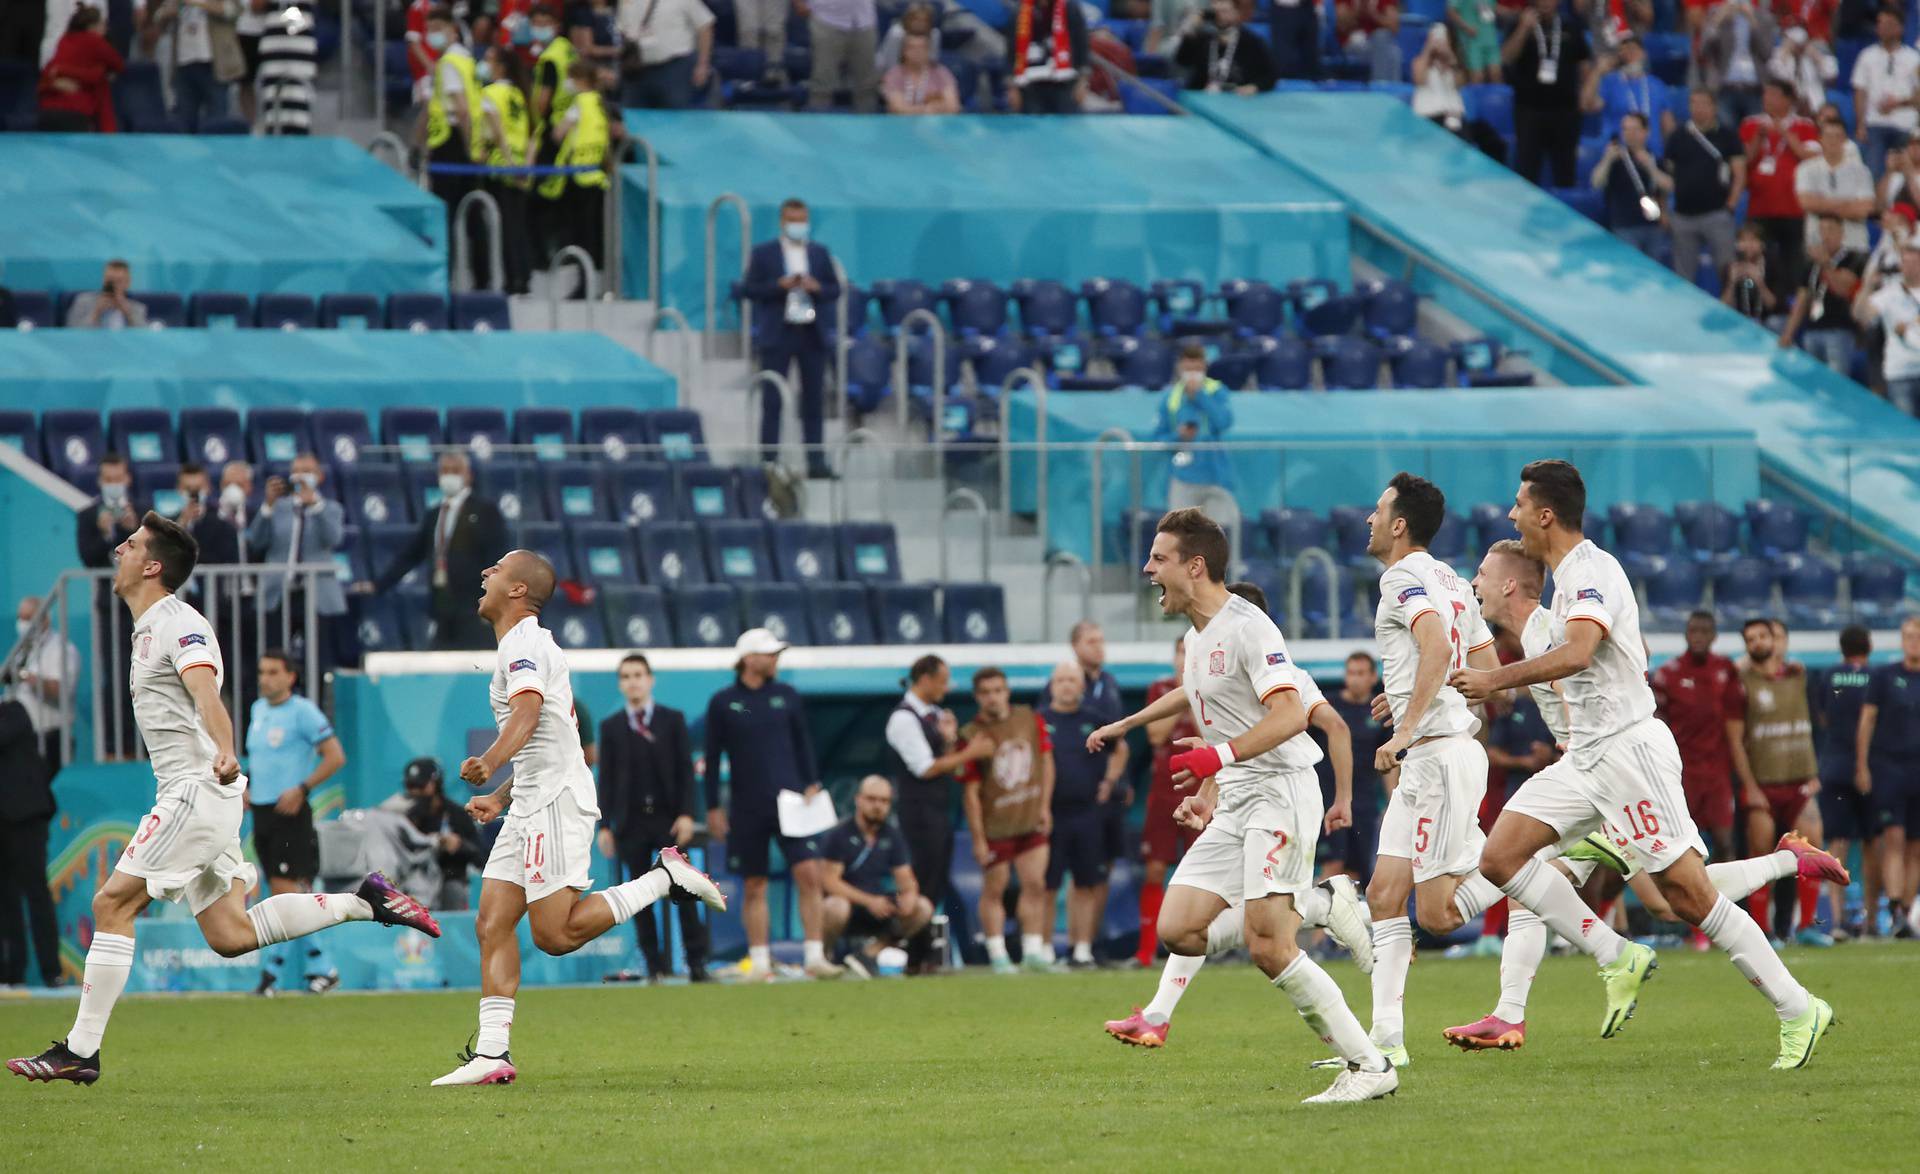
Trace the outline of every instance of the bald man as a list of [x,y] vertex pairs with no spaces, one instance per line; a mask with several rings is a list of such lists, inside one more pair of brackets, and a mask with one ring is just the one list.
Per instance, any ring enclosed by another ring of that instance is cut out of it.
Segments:
[[882,775],[869,775],[861,781],[855,797],[855,814],[823,835],[823,882],[825,893],[822,908],[825,939],[833,942],[844,936],[859,941],[847,958],[851,974],[869,977],[877,967],[873,960],[883,946],[904,944],[919,935],[932,921],[935,905],[919,890],[910,850],[903,833],[889,822],[894,786]]
[[1048,909],[1053,910],[1062,880],[1071,878],[1068,905],[1068,937],[1072,945],[1071,966],[1084,968],[1096,965],[1092,945],[1101,922],[1102,899],[1110,868],[1104,807],[1111,796],[1115,774],[1114,760],[1126,752],[1117,738],[1099,752],[1087,750],[1088,735],[1108,721],[1105,710],[1095,711],[1085,704],[1086,675],[1078,660],[1067,660],[1054,667],[1039,715],[1049,731],[1055,772],[1052,829],[1047,873]]
[[432,1082],[435,1086],[505,1084],[517,1077],[507,1046],[521,969],[516,927],[527,917],[535,944],[550,955],[568,954],[666,896],[724,910],[725,896],[673,846],[662,847],[652,868],[635,879],[594,894],[586,894],[598,807],[593,777],[586,763],[574,719],[573,693],[566,659],[538,617],[557,585],[553,566],[536,553],[515,549],[484,570],[476,615],[491,628],[499,648],[489,694],[499,736],[483,754],[464,760],[459,775],[479,787],[510,762],[513,775],[495,791],[471,800],[466,809],[480,825],[507,817],[485,865],[476,925],[483,968],[477,1041],[456,1070]]

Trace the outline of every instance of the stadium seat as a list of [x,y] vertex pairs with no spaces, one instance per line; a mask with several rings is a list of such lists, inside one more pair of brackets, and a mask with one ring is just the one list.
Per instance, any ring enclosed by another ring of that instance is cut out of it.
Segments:
[[383,445],[397,450],[398,459],[405,464],[435,464],[435,450],[447,443],[439,408],[426,406],[394,406],[381,409],[379,416],[380,439]]
[[1078,324],[1078,306],[1074,297],[1061,282],[1050,280],[1024,280],[1013,283],[1012,294],[1019,311],[1022,332],[1032,338],[1051,338],[1074,333]]
[[1385,280],[1373,284],[1365,293],[1364,323],[1368,332],[1378,339],[1415,335],[1418,313],[1418,297],[1406,282],[1395,280]]
[[1000,335],[1006,329],[1008,318],[1007,293],[992,281],[963,279],[946,281],[941,288],[940,297],[947,307],[949,320],[956,335],[963,339],[979,336],[992,337]]
[[577,570],[586,580],[603,583],[634,583],[640,579],[631,533],[625,525],[616,522],[588,521],[570,523],[568,527],[572,557]]
[[706,521],[741,517],[732,469],[698,463],[687,463],[675,468],[676,493],[680,516],[692,521]]
[[1608,509],[1608,518],[1612,531],[1613,551],[1624,563],[1631,557],[1665,556],[1672,551],[1672,520],[1665,512],[1653,506],[1633,503],[1616,503]]
[[1712,500],[1676,503],[1674,515],[1684,541],[1696,559],[1717,563],[1725,562],[1738,554],[1740,533],[1739,517],[1725,506]]
[[801,587],[792,584],[772,583],[741,584],[738,593],[745,627],[765,627],[778,639],[790,644],[805,645],[815,643],[809,616],[807,600]]
[[609,520],[615,516],[609,502],[596,465],[582,461],[548,461],[539,466],[544,488],[548,516],[558,521],[577,522]]
[[1283,507],[1263,511],[1259,518],[1259,526],[1266,531],[1267,539],[1275,555],[1284,562],[1292,562],[1306,549],[1316,548],[1332,552],[1331,528],[1325,516],[1308,509]]
[[41,442],[37,423],[32,412],[15,410],[0,410],[0,444],[12,448],[35,463],[44,464],[44,449]]
[[356,293],[332,293],[321,295],[318,302],[317,315],[318,326],[323,329],[379,329],[383,322],[379,300],[375,295]]
[[841,580],[865,582],[899,582],[901,574],[895,528],[890,522],[854,522],[841,525],[836,529]]
[[480,492],[493,499],[509,527],[522,522],[554,520],[549,513],[543,481],[537,463],[513,457],[498,457],[475,469],[475,483]]
[[897,332],[905,318],[916,310],[937,310],[937,301],[932,291],[921,281],[909,279],[876,281],[869,286],[870,294],[879,306],[884,327],[889,334]]
[[[402,554],[408,550],[416,536],[416,527],[403,521],[377,524],[359,523],[364,534],[369,563],[376,577],[399,560]],[[431,579],[430,559],[421,559],[409,567],[397,586],[398,591],[426,593]],[[388,598],[384,596],[366,597],[375,600]]]
[[1403,389],[1437,389],[1447,386],[1448,366],[1451,353],[1445,348],[1422,339],[1411,339],[1393,352],[1390,362],[1394,386]]
[[1312,351],[1310,345],[1296,335],[1284,334],[1277,336],[1261,336],[1252,340],[1251,350],[1254,360],[1254,376],[1257,386],[1264,390],[1300,390],[1312,387]]
[[400,474],[406,495],[417,517],[422,517],[438,511],[444,496],[439,483],[436,464],[417,462],[400,466]]
[[447,329],[449,321],[447,298],[442,294],[430,291],[395,292],[388,297],[386,323],[388,329],[420,333]]
[[661,458],[671,462],[684,461],[705,461],[709,459],[705,444],[702,422],[697,412],[683,409],[659,409],[646,412],[644,418],[649,444],[660,449]]
[[865,645],[875,643],[875,635],[867,589],[859,583],[840,582],[809,585],[803,588],[815,644],[827,646]]
[[1771,558],[1803,552],[1807,549],[1809,523],[1804,513],[1788,502],[1764,499],[1746,502],[1745,513],[1755,553]]
[[1771,613],[1775,574],[1773,565],[1765,560],[1745,557],[1729,559],[1715,574],[1713,582],[1715,611],[1722,627],[1733,628],[1752,616]]
[[1234,280],[1222,284],[1219,294],[1236,333],[1243,338],[1277,335],[1285,324],[1287,302],[1286,297],[1262,280]]
[[185,301],[179,294],[165,291],[130,291],[129,297],[142,303],[146,306],[148,327],[152,329],[177,329],[187,327],[188,321]]
[[180,133],[181,128],[169,115],[158,64],[153,60],[126,61],[126,69],[112,82],[112,93],[116,112],[120,118],[122,131],[145,134],[152,133]]
[[847,342],[847,396],[849,405],[855,413],[863,414],[877,411],[893,394],[893,348],[880,337],[871,335]]
[[1481,502],[1469,507],[1468,521],[1474,533],[1474,542],[1478,551],[1483,552],[1496,541],[1518,537],[1517,529],[1509,516],[1510,507],[1493,502]]
[[947,643],[982,644],[1005,643],[1007,638],[1003,591],[1000,585],[992,583],[948,583],[942,587],[943,632]]
[[188,300],[187,312],[189,325],[196,328],[250,328],[254,322],[253,308],[247,296],[241,293],[221,291],[203,291],[192,294]]
[[100,458],[105,452],[105,438],[99,414],[93,411],[56,409],[44,412],[42,418],[43,446],[49,468],[64,479],[91,494],[95,488],[95,472]]
[[638,649],[657,647],[672,642],[672,631],[667,616],[664,594],[656,587],[610,583],[599,586],[599,594],[608,633],[619,643]]
[[741,629],[737,599],[733,587],[724,584],[680,588],[669,597],[676,647],[730,647],[737,638]]
[[366,451],[372,446],[372,438],[366,414],[358,409],[327,408],[314,410],[309,417],[310,434],[315,453],[334,470],[335,475],[363,464],[383,464],[392,462],[391,455]]
[[446,409],[446,444],[466,450],[475,463],[484,463],[494,458],[497,450],[509,442],[508,422],[504,410],[494,407],[457,406]]
[[1346,633],[1341,630],[1353,596],[1351,580],[1345,568],[1336,566],[1329,577],[1327,565],[1316,559],[1300,564],[1301,595],[1298,613],[1291,612],[1291,600],[1274,601],[1274,607],[1287,610],[1290,617],[1304,635],[1316,638],[1338,638]]
[[149,463],[134,466],[132,472],[131,498],[137,512],[150,508],[170,517],[178,514],[185,503],[176,488],[179,471],[178,463]]
[[1015,371],[1033,365],[1035,360],[1030,344],[1017,337],[983,337],[972,339],[964,352],[973,385],[986,393],[996,394]]
[[671,468],[665,464],[652,462],[622,462],[605,469],[608,492],[615,515],[632,525],[679,518]]
[[699,531],[693,524],[681,522],[658,522],[637,527],[635,531],[644,577],[648,583],[670,591],[707,583],[706,564]]
[[1141,333],[1147,323],[1147,302],[1145,293],[1134,283],[1119,279],[1097,278],[1082,283],[1081,294],[1087,305],[1089,321],[1096,335],[1107,337],[1122,335],[1135,336]]
[[506,294],[494,291],[455,292],[451,298],[451,323],[454,330],[477,332],[508,331],[512,329],[510,312]]
[[1354,506],[1334,507],[1328,515],[1335,546],[1332,552],[1337,561],[1347,565],[1366,565],[1373,557],[1366,552],[1371,539],[1371,531],[1367,521],[1372,507]]
[[301,451],[312,451],[308,414],[304,410],[287,408],[253,408],[248,413],[246,423],[248,450],[252,461],[261,468],[258,472],[282,472]]
[[15,290],[13,294],[17,330],[23,331],[59,327],[63,321],[56,316],[55,299],[46,291]]
[[398,467],[378,464],[363,464],[343,469],[340,474],[339,491],[347,520],[371,533],[380,526],[406,524],[415,517]]
[[559,580],[580,579],[582,570],[574,566],[571,547],[565,526],[557,522],[522,522],[517,529],[518,534],[517,543],[520,547],[542,555],[552,564]]
[[107,447],[127,458],[137,472],[141,467],[158,464],[177,466],[180,459],[178,443],[171,414],[163,409],[128,408],[110,410],[107,420]]
[[870,601],[877,620],[877,637],[883,644],[918,645],[935,639],[939,633],[938,612],[934,587],[929,584],[880,583],[869,586]]
[[[908,337],[906,348],[906,378],[910,392],[923,401],[929,400],[936,380],[934,358],[934,342],[927,334],[916,333]],[[942,352],[944,387],[950,390],[959,387],[961,371],[961,350],[949,341]]]
[[846,295],[845,307],[846,327],[842,333],[839,320],[840,308],[837,304],[828,315],[829,332],[835,337],[858,338],[864,336],[869,329],[871,313],[871,298],[867,291],[849,281],[842,285]]
[[721,519],[701,524],[709,576],[715,582],[748,583],[773,580],[771,556],[768,551],[765,523],[756,520]]
[[262,329],[294,330],[315,328],[318,323],[317,309],[313,298],[305,294],[272,292],[261,294],[256,305],[256,325]]
[[425,634],[417,641],[411,636],[404,621],[404,610],[394,595],[358,597],[354,601],[357,617],[357,634],[362,653],[395,652],[425,646]]
[[801,584],[830,581],[837,577],[838,549],[835,529],[831,525],[794,520],[781,520],[768,524],[774,570],[781,581]]
[[1382,357],[1379,348],[1369,339],[1355,335],[1342,335],[1331,339],[1322,356],[1322,368],[1325,386],[1329,389],[1358,390],[1371,390],[1378,387]]
[[550,601],[541,614],[541,623],[551,631],[556,642],[564,649],[591,649],[608,647],[608,641],[603,615],[597,606],[590,604],[577,604],[568,599],[564,592],[560,592]]
[[1510,86],[1502,83],[1470,85],[1462,88],[1462,95],[1469,117],[1486,121],[1509,142],[1515,137],[1513,92]]
[[1296,322],[1301,333],[1310,339],[1333,338],[1348,335],[1360,325],[1365,306],[1364,299],[1354,294],[1335,292],[1320,300],[1316,300],[1321,282],[1302,283],[1296,282],[1295,286],[1303,287],[1297,294],[1291,288],[1288,296],[1297,298],[1298,311]]
[[1174,319],[1194,319],[1203,313],[1206,299],[1204,287],[1200,281],[1188,279],[1161,279],[1153,282],[1150,288],[1149,301],[1162,332],[1168,332]]
[[1122,336],[1113,340],[1105,348],[1123,385],[1157,390],[1168,387],[1172,382],[1175,365],[1174,349],[1166,339],[1148,336],[1144,337]]
[[1451,348],[1460,385],[1472,387],[1505,387],[1530,386],[1535,382],[1533,372],[1503,372],[1500,368],[1508,352],[1496,338],[1481,337],[1454,342]]
[[1903,618],[1908,609],[1906,601],[1906,568],[1888,559],[1870,553],[1851,556],[1846,562],[1849,584],[1849,600],[1854,618],[1871,624],[1892,622]]
[[1244,390],[1253,380],[1258,357],[1256,352],[1240,350],[1222,350],[1207,365],[1207,375],[1230,390]]
[[778,521],[781,516],[779,504],[770,491],[766,470],[761,466],[743,465],[733,468],[740,516],[747,518],[756,518],[766,521]]
[[1278,566],[1268,563],[1249,563],[1244,569],[1244,578],[1262,590],[1267,600],[1267,613],[1283,630],[1289,626],[1284,613],[1289,593],[1288,575]]
[[535,458],[543,462],[571,459],[567,450],[574,437],[574,420],[571,410],[558,408],[523,408],[514,413],[512,439],[516,446],[531,447]]
[[1841,621],[1839,568],[1825,558],[1800,552],[1790,552],[1777,556],[1781,565],[1779,580],[1789,623],[1797,627],[1829,629],[1839,626]]
[[1653,626],[1661,630],[1678,630],[1684,628],[1687,615],[1701,606],[1704,583],[1699,565],[1690,559],[1656,555],[1647,557],[1642,576],[1649,614]]
[[638,410],[625,407],[591,407],[580,410],[580,444],[595,448],[609,460],[626,461],[632,450],[645,444],[645,427],[642,415]]
[[1469,540],[1467,521],[1459,514],[1449,509],[1445,514],[1441,525],[1430,542],[1428,548],[1431,555],[1442,562],[1458,567],[1470,562],[1477,564],[1478,556],[1469,559]]

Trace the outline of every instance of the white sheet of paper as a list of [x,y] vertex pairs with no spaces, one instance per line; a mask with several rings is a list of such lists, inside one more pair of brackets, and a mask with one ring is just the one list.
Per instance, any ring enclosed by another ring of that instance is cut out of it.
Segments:
[[830,829],[839,822],[830,794],[823,789],[808,799],[798,792],[783,790],[777,795],[777,809],[781,834],[790,837],[803,837],[816,835]]

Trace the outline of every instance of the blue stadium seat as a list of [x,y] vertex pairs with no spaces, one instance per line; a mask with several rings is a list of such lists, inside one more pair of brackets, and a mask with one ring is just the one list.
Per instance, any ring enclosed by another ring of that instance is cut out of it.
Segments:
[[1513,91],[1510,86],[1502,83],[1470,85],[1462,88],[1462,96],[1470,119],[1478,118],[1487,122],[1506,139],[1511,141],[1515,136]]
[[1437,389],[1447,386],[1450,353],[1448,349],[1422,339],[1409,339],[1394,351],[1390,362],[1394,387],[1406,389]]
[[132,471],[131,497],[137,512],[150,508],[170,517],[178,514],[185,503],[176,488],[179,471],[178,463],[150,463],[135,466]]
[[1371,531],[1367,521],[1372,509],[1366,506],[1343,506],[1332,509],[1328,516],[1335,547],[1332,552],[1336,560],[1348,565],[1364,565],[1373,559],[1366,551],[1371,539]]
[[1508,352],[1498,340],[1489,336],[1455,342],[1451,348],[1461,385],[1473,387],[1505,387],[1532,386],[1535,376],[1530,372],[1504,372],[1500,369],[1502,361]]
[[843,582],[810,585],[802,589],[805,595],[815,643],[826,646],[865,645],[876,643],[874,626],[866,587],[858,583]]
[[1342,335],[1331,339],[1322,356],[1322,368],[1325,386],[1329,389],[1371,390],[1378,387],[1382,357],[1378,346],[1368,339],[1357,335]]
[[[932,338],[925,334],[917,333],[908,338],[906,348],[906,377],[910,393],[924,402],[930,400],[935,379],[934,346]],[[960,385],[962,355],[960,349],[949,342],[945,347],[941,356],[944,367],[944,386],[951,391]]]
[[898,582],[902,578],[895,529],[890,522],[853,522],[839,525],[837,537],[841,578],[846,581],[875,582]]
[[943,604],[943,629],[946,642],[972,644],[1005,643],[1007,638],[1003,590],[998,583],[948,583],[942,588]]
[[342,470],[339,487],[346,518],[350,523],[361,527],[371,534],[384,525],[404,525],[413,519],[414,513],[398,469],[390,465],[364,464]]
[[801,587],[792,584],[772,583],[741,584],[738,591],[744,624],[749,627],[765,627],[778,639],[789,644],[807,645],[815,642],[809,616],[807,600]]
[[883,644],[920,645],[938,638],[940,632],[935,588],[930,584],[881,583],[869,586],[870,601],[877,620],[877,637]]
[[[846,294],[846,327],[843,337],[860,338],[869,331],[871,312],[871,298],[867,291],[849,281],[842,286]],[[839,319],[840,308],[836,305],[828,314],[829,331],[836,338],[842,337]]]
[[1310,339],[1336,338],[1350,334],[1360,325],[1365,301],[1352,293],[1335,293],[1322,300],[1315,301],[1320,283],[1304,283],[1304,289],[1296,296],[1301,299],[1296,321],[1301,332]]
[[1616,503],[1608,509],[1609,524],[1612,530],[1613,552],[1625,562],[1631,556],[1665,556],[1672,551],[1672,520],[1665,512],[1653,506],[1633,503]]
[[638,410],[625,407],[591,407],[581,409],[579,439],[582,444],[597,449],[612,461],[626,461],[632,450],[644,445],[646,432],[642,415]]
[[1739,557],[1727,560],[1714,576],[1714,604],[1721,626],[1733,628],[1749,617],[1771,613],[1775,573],[1773,565],[1763,559]]
[[1771,558],[1803,552],[1807,549],[1809,524],[1804,513],[1788,502],[1764,499],[1746,502],[1745,512],[1755,553]]
[[1903,618],[1908,609],[1906,601],[1906,568],[1889,559],[1872,554],[1860,554],[1848,558],[1846,566],[1849,582],[1849,598],[1854,618],[1870,623],[1887,623]]
[[1144,337],[1123,336],[1113,340],[1107,347],[1108,354],[1123,385],[1157,390],[1171,386],[1175,365],[1175,350],[1166,339],[1148,336]]
[[571,410],[559,408],[519,408],[514,414],[512,430],[512,442],[517,446],[529,447],[537,460],[544,462],[570,460],[567,448],[574,439],[574,420]]
[[645,578],[648,583],[670,591],[705,583],[707,579],[705,558],[699,531],[693,524],[681,522],[658,522],[636,528],[635,533]]
[[[415,538],[416,528],[403,520],[380,524],[359,523],[365,536],[369,564],[377,575],[393,565]],[[398,585],[397,591],[424,594],[428,589],[431,578],[431,559],[423,559],[408,569]],[[367,597],[373,599],[385,597]]]
[[1684,627],[1687,615],[1701,606],[1704,589],[1704,581],[1699,565],[1688,558],[1654,555],[1645,557],[1641,576],[1652,626],[1661,630],[1678,630]]
[[400,466],[400,475],[406,496],[417,518],[437,512],[444,497],[439,484],[436,465],[427,463],[414,463]]
[[435,450],[446,443],[440,408],[425,406],[393,406],[381,409],[379,416],[380,441],[383,445],[398,449],[397,457],[404,464],[432,464],[436,462]]
[[509,443],[510,436],[505,410],[496,407],[454,406],[446,410],[446,444],[466,450],[475,463],[484,463],[495,458],[498,448]]
[[1243,338],[1274,335],[1280,332],[1286,321],[1287,298],[1265,281],[1237,279],[1222,284],[1219,293],[1236,333]]
[[363,464],[391,464],[392,456],[365,451],[372,445],[372,437],[366,413],[358,409],[326,408],[313,411],[309,419],[311,438],[315,453],[332,467],[336,474]]
[[733,471],[736,488],[736,497],[741,517],[775,521],[781,517],[779,507],[770,492],[766,470],[761,466],[743,465],[734,467]]
[[1684,541],[1696,559],[1713,562],[1724,562],[1738,554],[1740,524],[1738,515],[1725,506],[1712,500],[1676,503],[1674,515]]
[[306,294],[272,292],[260,294],[256,308],[256,325],[262,329],[294,330],[316,328],[318,321],[317,309],[313,298]]
[[677,498],[680,516],[695,521],[704,521],[737,518],[741,516],[736,491],[736,483],[731,469],[699,463],[688,463],[676,467],[675,474]]
[[968,340],[961,353],[968,366],[968,372],[972,385],[988,395],[996,395],[1014,371],[1033,365],[1035,361],[1030,343],[1016,336],[997,337],[979,336]]
[[893,348],[879,336],[871,335],[847,342],[847,396],[850,407],[857,413],[869,413],[877,410],[893,393]]
[[673,592],[669,598],[676,647],[729,647],[736,640],[741,629],[738,605],[733,587],[723,584],[682,588]]
[[716,582],[750,583],[773,579],[772,562],[768,550],[765,524],[757,520],[722,519],[701,524],[709,576]]
[[[1466,520],[1456,512],[1447,510],[1441,525],[1428,546],[1431,556],[1443,562],[1457,567],[1464,565],[1469,559],[1468,527]],[[1477,564],[1477,556],[1470,560]]]
[[12,448],[33,462],[44,464],[44,450],[35,418],[32,412],[16,410],[0,410],[0,444]]
[[1219,382],[1229,390],[1244,390],[1252,381],[1259,356],[1257,352],[1242,350],[1226,350],[1222,349],[1207,365],[1207,373],[1209,377]]
[[178,465],[180,451],[171,414],[163,409],[128,408],[110,410],[107,420],[107,442],[109,449],[126,457],[136,470],[143,466],[158,464]]
[[359,597],[354,601],[357,612],[357,636],[363,653],[390,652],[404,651],[425,645],[424,633],[419,642],[413,639],[407,628],[404,617],[404,610],[396,597],[388,595]]
[[1008,318],[1007,293],[995,283],[987,280],[955,279],[945,282],[941,288],[940,297],[947,307],[949,320],[955,333],[962,338],[981,336],[992,337],[1000,335],[1006,329]]
[[1074,333],[1078,324],[1078,305],[1072,293],[1058,280],[1019,280],[1012,287],[1012,295],[1019,309],[1022,332],[1032,338],[1049,338]]
[[548,510],[544,482],[537,463],[517,457],[498,457],[475,470],[475,483],[480,492],[493,499],[509,527],[524,522],[554,520]]
[[453,329],[474,332],[508,331],[512,329],[508,299],[504,293],[493,291],[472,291],[452,294],[451,302],[451,323]]
[[232,409],[219,407],[183,407],[177,419],[184,457],[206,465],[217,484],[220,468],[230,461],[244,459],[246,454],[243,431],[239,414]]
[[300,452],[312,450],[308,413],[302,409],[282,408],[253,408],[248,413],[246,424],[248,448],[252,461],[264,471],[281,472]]
[[656,409],[643,414],[649,443],[660,450],[661,458],[671,462],[684,461],[705,461],[709,459],[704,440],[704,431],[699,413],[684,409]]
[[1301,508],[1282,507],[1263,511],[1260,517],[1260,524],[1266,531],[1274,553],[1283,561],[1290,562],[1298,557],[1305,549],[1316,548],[1332,552],[1331,527],[1326,517],[1314,511]]
[[375,295],[358,293],[332,293],[320,295],[316,319],[321,329],[378,329],[384,324],[379,300]]
[[24,331],[34,329],[55,328],[63,323],[56,316],[56,307],[52,295],[46,291],[30,290],[17,290],[13,292],[16,318],[16,329]]
[[165,291],[131,291],[129,297],[146,305],[148,328],[159,329],[167,328],[176,329],[187,327],[188,323],[185,301],[178,294]]
[[1364,319],[1367,330],[1377,338],[1408,336],[1415,334],[1418,309],[1418,297],[1406,282],[1395,280],[1385,280],[1374,284],[1366,292]]
[[557,522],[522,522],[517,529],[517,546],[545,556],[554,567],[557,577],[563,580],[579,578],[579,569],[573,565],[572,553],[565,526]]
[[1284,631],[1289,625],[1284,613],[1287,605],[1289,584],[1288,575],[1278,566],[1266,563],[1250,563],[1245,567],[1244,574],[1245,579],[1261,589],[1267,600],[1266,612]]
[[224,291],[203,291],[192,294],[188,301],[188,324],[196,328],[250,328],[254,322],[253,308],[247,296],[241,293]]
[[1098,336],[1139,335],[1147,323],[1147,301],[1145,293],[1134,283],[1120,279],[1096,278],[1082,283],[1081,294],[1087,305],[1089,322]]
[[574,566],[586,580],[598,583],[634,583],[640,579],[631,532],[620,522],[572,522],[568,527]]
[[[1345,634],[1341,629],[1353,597],[1352,582],[1346,567],[1336,566],[1331,577],[1325,564],[1316,559],[1301,564],[1301,596],[1299,612],[1289,616],[1303,635],[1315,638],[1337,638]],[[1276,607],[1286,609],[1291,607],[1290,600],[1273,601]],[[1332,591],[1331,611],[1329,597],[1330,586]]]
[[358,527],[349,524],[342,527],[340,542],[333,553],[339,579],[344,584],[373,578],[373,571],[366,555],[362,532]]
[[136,133],[181,133],[182,128],[169,116],[158,64],[152,60],[126,61],[126,69],[112,83],[113,100],[124,131]]
[[678,518],[677,501],[674,494],[671,468],[665,464],[652,462],[623,462],[606,469],[608,492],[615,515],[633,526]]
[[1797,627],[1830,629],[1841,624],[1839,568],[1825,558],[1798,552],[1790,552],[1778,556],[1781,566],[1779,580],[1789,623]]
[[1257,386],[1264,390],[1303,390],[1312,386],[1312,350],[1307,342],[1295,335],[1284,334],[1276,336],[1258,336],[1251,341],[1250,352],[1254,359],[1254,376]]
[[600,608],[590,604],[576,604],[567,599],[564,593],[557,593],[542,612],[541,623],[551,631],[557,643],[564,649],[595,649],[608,647],[607,632]]
[[664,594],[656,587],[621,584],[602,584],[599,591],[608,633],[618,642],[635,649],[644,649],[671,643],[672,633],[666,610]]
[[1191,319],[1199,316],[1204,312],[1206,298],[1204,286],[1200,281],[1189,279],[1163,279],[1154,281],[1150,287],[1149,300],[1162,331],[1169,331],[1171,322],[1176,319]]
[[869,292],[879,306],[883,323],[888,334],[896,332],[907,315],[916,310],[937,310],[937,300],[932,291],[921,281],[909,279],[876,281],[870,285]]
[[48,467],[66,480],[92,494],[95,489],[95,473],[100,457],[107,451],[100,415],[93,411],[57,409],[44,412],[42,418],[43,445]]
[[774,568],[779,580],[792,583],[810,583],[832,581],[837,577],[838,551],[835,528],[829,525],[795,520],[781,520],[768,524]]
[[1509,515],[1510,507],[1493,502],[1482,502],[1472,505],[1468,512],[1468,521],[1474,532],[1474,541],[1478,551],[1483,552],[1496,541],[1518,537],[1518,533]]
[[408,331],[418,333],[448,329],[449,315],[446,295],[430,291],[394,292],[388,297],[386,323],[388,329]]
[[570,460],[545,462],[539,466],[544,485],[548,517],[567,522],[602,521],[615,517],[596,465],[587,462]]

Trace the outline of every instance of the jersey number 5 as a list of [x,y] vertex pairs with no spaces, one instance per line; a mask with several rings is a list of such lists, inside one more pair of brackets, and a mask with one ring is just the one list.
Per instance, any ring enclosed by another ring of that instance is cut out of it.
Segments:
[[1453,615],[1449,628],[1449,635],[1453,648],[1453,667],[1457,669],[1464,667],[1464,658],[1463,639],[1460,630],[1460,619],[1466,609],[1466,605],[1459,601],[1451,601]]

